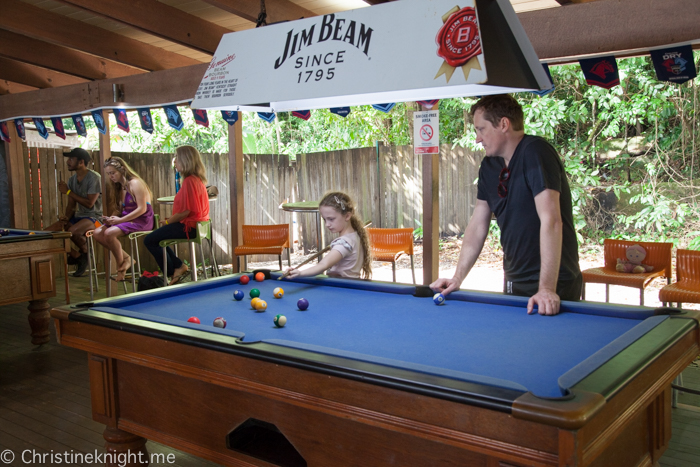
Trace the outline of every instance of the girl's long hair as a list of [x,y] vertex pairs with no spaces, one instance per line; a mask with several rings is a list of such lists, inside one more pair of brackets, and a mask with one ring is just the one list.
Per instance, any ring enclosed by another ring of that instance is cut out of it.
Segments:
[[135,179],[139,180],[146,188],[148,190],[152,201],[152,193],[149,187],[141,177],[120,157],[113,156],[106,160],[103,167],[107,168],[109,165],[123,175],[127,182],[127,186],[123,187],[121,183],[117,183],[113,182],[108,178],[106,183],[107,187],[107,198],[109,201],[108,211],[110,214],[114,212],[122,213],[122,210],[120,205],[121,199],[121,192],[124,188],[132,194],[129,190],[128,183]]
[[372,260],[369,238],[363,222],[357,213],[354,201],[345,192],[328,192],[323,197],[318,206],[326,206],[334,209],[343,215],[347,213],[352,213],[350,220],[352,227],[358,235],[360,239],[362,249],[364,253],[364,258],[361,271],[361,277],[365,279],[370,279],[372,274],[371,264]]
[[206,175],[206,171],[199,152],[195,147],[187,145],[176,148],[175,152],[175,156],[179,162],[181,167],[182,167],[181,176],[183,180],[188,176],[195,175],[206,185],[207,181]]

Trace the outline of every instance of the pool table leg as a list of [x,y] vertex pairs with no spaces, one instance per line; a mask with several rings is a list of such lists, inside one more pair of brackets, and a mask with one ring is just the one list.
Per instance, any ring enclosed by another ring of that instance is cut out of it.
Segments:
[[50,338],[49,326],[50,318],[49,310],[51,309],[47,299],[39,299],[37,300],[31,300],[28,307],[29,313],[28,320],[31,328],[32,344],[41,345],[49,342]]
[[105,462],[106,467],[119,467],[149,465],[149,454],[145,445],[147,441],[145,438],[114,428],[106,427],[103,433],[105,441],[105,448],[108,454],[114,455],[108,459],[113,462]]

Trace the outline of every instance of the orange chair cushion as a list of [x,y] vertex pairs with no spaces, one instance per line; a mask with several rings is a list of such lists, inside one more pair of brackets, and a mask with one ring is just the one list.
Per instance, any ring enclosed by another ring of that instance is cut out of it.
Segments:
[[647,273],[636,274],[619,272],[614,269],[604,268],[592,268],[582,271],[583,283],[603,283],[613,285],[618,285],[632,287],[642,289],[648,285],[654,278],[665,275],[665,271],[654,271]]
[[694,283],[687,281],[681,281],[663,287],[659,293],[659,300],[662,302],[698,303],[700,303],[700,284]]

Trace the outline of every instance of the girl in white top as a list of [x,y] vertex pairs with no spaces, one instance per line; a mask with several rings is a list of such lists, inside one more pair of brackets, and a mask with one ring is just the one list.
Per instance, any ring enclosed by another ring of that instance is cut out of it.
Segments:
[[319,264],[300,270],[294,268],[288,269],[288,277],[293,278],[320,274],[327,270],[327,275],[332,277],[369,279],[371,275],[371,256],[368,236],[362,222],[356,212],[353,200],[346,194],[342,192],[331,192],[324,195],[319,205],[319,211],[325,222],[326,226],[330,232],[339,234],[339,236],[331,242],[331,249]]

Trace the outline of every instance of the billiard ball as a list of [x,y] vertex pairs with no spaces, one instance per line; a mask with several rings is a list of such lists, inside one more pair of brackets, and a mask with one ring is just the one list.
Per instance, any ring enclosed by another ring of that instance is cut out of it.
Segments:
[[307,299],[303,298],[302,298],[298,300],[297,305],[299,310],[304,311],[309,307],[309,303]]
[[239,280],[242,285],[244,285],[248,284],[250,280],[249,276],[245,275],[242,275]]
[[219,328],[225,328],[227,323],[226,324],[226,320],[222,317],[217,317],[213,322],[213,326]]
[[440,305],[444,304],[445,300],[445,297],[440,293],[438,293],[433,296],[433,300],[436,305]]
[[256,297],[251,300],[251,307],[254,309],[256,309],[256,304],[261,301],[263,301],[260,298]]
[[251,298],[253,298],[260,297],[260,293],[259,289],[254,288],[250,290],[249,294]]
[[275,326],[280,327],[284,327],[287,321],[287,318],[283,315],[277,314],[274,318],[273,323],[274,321]]
[[255,274],[255,280],[259,282],[260,282],[264,281],[265,277],[265,275],[263,272],[259,272]]
[[9,229],[0,229],[0,236],[8,236],[9,234]]
[[235,290],[233,296],[234,299],[238,301],[242,300],[244,297],[244,292],[240,290]]
[[258,312],[264,312],[267,308],[267,303],[263,300],[259,300],[255,305],[255,310]]
[[191,323],[200,324],[200,319],[196,317],[192,316],[194,317],[190,317],[187,321]]
[[284,293],[284,291],[282,288],[278,287],[273,290],[273,296],[278,299],[283,297]]

